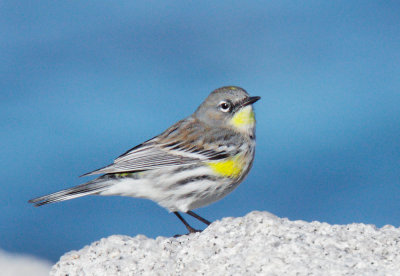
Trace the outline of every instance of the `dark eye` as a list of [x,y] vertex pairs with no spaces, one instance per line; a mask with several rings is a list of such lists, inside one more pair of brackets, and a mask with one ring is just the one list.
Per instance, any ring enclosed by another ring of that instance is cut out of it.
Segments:
[[231,111],[232,106],[231,102],[227,101],[221,101],[219,105],[220,110],[223,112],[227,112]]

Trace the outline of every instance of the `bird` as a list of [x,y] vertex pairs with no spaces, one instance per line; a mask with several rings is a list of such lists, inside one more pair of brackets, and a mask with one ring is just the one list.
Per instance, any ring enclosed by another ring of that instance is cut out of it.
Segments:
[[176,215],[191,234],[200,231],[194,228],[184,219],[180,213],[185,213],[199,220],[208,226],[211,222],[192,211],[220,200],[235,189],[244,179],[248,175],[253,163],[255,152],[255,128],[256,122],[253,104],[259,100],[260,96],[250,96],[243,88],[236,86],[224,86],[211,92],[193,114],[179,121],[160,134],[130,149],[115,159],[112,164],[80,176],[89,176],[101,174],[101,176],[80,185],[29,200],[36,207],[51,203],[59,202],[89,195],[113,196],[118,195],[152,200]]

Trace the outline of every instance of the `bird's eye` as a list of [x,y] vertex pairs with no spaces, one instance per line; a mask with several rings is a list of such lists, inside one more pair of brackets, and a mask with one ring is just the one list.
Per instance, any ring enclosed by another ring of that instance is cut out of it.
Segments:
[[222,101],[221,103],[220,101],[219,108],[222,112],[227,112],[231,111],[232,106],[231,102],[227,101]]

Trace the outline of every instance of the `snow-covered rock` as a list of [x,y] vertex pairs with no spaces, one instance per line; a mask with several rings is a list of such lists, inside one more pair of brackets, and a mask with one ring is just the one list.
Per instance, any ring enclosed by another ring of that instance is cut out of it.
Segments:
[[64,255],[51,271],[51,275],[336,275],[400,275],[400,228],[388,226],[378,229],[374,226],[362,224],[334,225],[319,222],[291,221],[279,218],[269,213],[256,211],[239,218],[227,218],[213,223],[201,233],[197,233],[176,238],[159,237],[154,240],[141,235],[135,237],[121,236],[112,236],[100,240],[78,251],[73,251]]

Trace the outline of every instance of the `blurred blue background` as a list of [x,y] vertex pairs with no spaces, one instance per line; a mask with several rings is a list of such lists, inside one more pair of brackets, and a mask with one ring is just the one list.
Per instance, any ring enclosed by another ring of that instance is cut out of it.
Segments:
[[[177,218],[151,201],[118,197],[86,197],[35,209],[27,203],[28,199],[79,184],[92,178],[78,179],[79,175],[111,163],[113,159],[128,149],[158,134],[178,120],[191,114],[212,89],[226,85],[242,85],[250,94],[263,97],[256,105],[258,146],[254,166],[248,178],[233,193],[213,205],[197,210],[199,214],[210,220],[231,216],[242,216],[253,210],[265,210],[293,220],[322,221],[337,224],[344,224],[353,222],[400,226],[400,5],[398,1],[220,1],[216,2],[160,1],[1,1],[0,6],[0,80],[1,90],[0,113],[1,140],[0,248],[13,252],[32,254],[55,262],[62,254],[113,234],[157,236],[170,236],[187,231]],[[201,224],[187,218],[195,227],[204,228]]]

